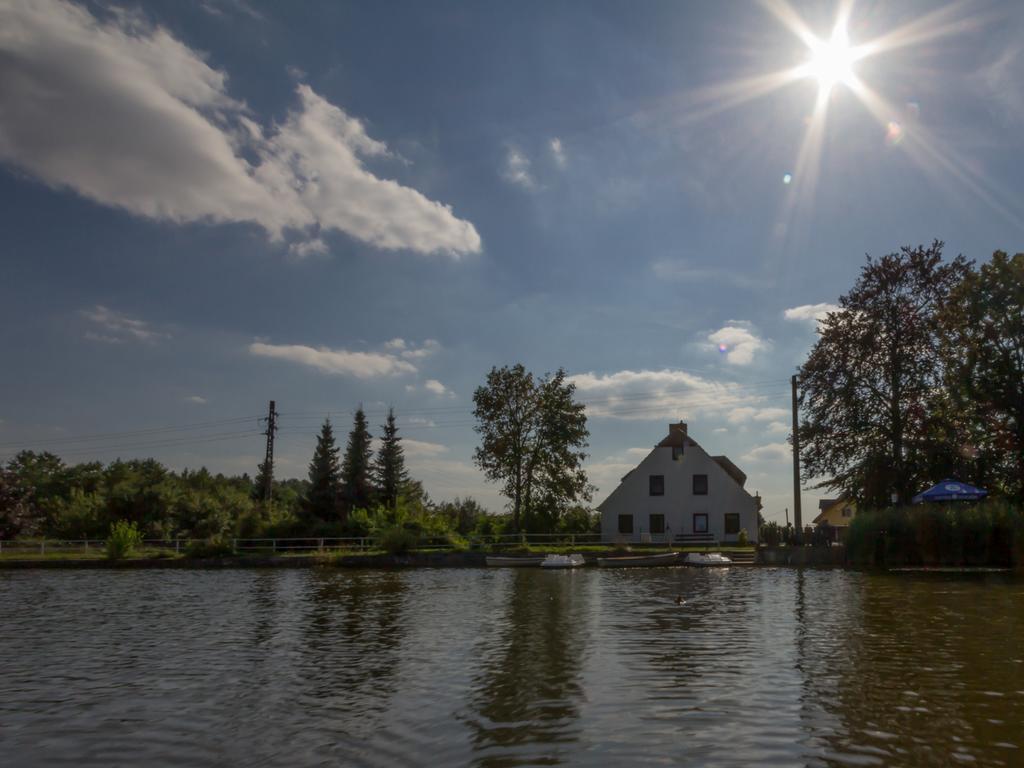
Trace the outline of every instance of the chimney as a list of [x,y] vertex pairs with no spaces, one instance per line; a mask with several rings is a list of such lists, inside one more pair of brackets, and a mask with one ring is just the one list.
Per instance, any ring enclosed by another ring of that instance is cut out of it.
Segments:
[[670,424],[669,427],[669,433],[670,435],[676,432],[681,432],[683,436],[687,436],[687,423],[680,421],[681,422]]

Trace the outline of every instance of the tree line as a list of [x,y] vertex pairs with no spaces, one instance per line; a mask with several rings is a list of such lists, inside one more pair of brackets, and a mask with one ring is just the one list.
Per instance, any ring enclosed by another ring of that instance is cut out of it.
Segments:
[[986,489],[992,497],[1024,502],[1024,252],[1011,256],[999,250],[980,267],[960,256],[945,261],[941,240],[927,246],[907,247],[879,258],[868,257],[853,287],[818,324],[818,339],[799,373],[801,421],[799,427],[803,480],[848,495],[866,509],[907,504],[916,493],[950,476]]
[[71,539],[105,538],[116,522],[134,523],[146,538],[179,538],[403,535],[411,541],[415,536],[489,536],[522,531],[581,533],[595,530],[595,517],[582,502],[589,499],[589,487],[580,466],[586,433],[582,405],[574,403],[563,372],[537,380],[521,366],[493,370],[476,394],[478,430],[484,438],[475,458],[487,477],[505,481],[504,490],[515,500],[507,514],[491,514],[469,496],[435,503],[419,481],[410,477],[394,410],[389,408],[377,451],[363,407],[356,409],[343,453],[328,417],[320,428],[306,479],[275,479],[273,463],[260,464],[255,478],[210,473],[205,468],[175,472],[153,459],[68,464],[51,452],[22,451],[0,468],[0,539],[37,536]]

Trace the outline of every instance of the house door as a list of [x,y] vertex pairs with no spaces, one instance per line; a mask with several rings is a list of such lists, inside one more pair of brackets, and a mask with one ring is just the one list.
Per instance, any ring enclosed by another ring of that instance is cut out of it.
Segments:
[[693,533],[698,534],[704,534],[708,533],[708,515],[704,513],[695,513],[693,516]]

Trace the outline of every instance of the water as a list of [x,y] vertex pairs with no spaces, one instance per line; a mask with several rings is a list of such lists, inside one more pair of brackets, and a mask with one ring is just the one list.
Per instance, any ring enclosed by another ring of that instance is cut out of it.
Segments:
[[242,766],[363,765],[784,765],[1024,766],[1024,582],[1006,575],[896,575],[739,568],[725,571],[678,569],[558,572],[496,569],[379,571],[303,570],[0,572],[0,765]]

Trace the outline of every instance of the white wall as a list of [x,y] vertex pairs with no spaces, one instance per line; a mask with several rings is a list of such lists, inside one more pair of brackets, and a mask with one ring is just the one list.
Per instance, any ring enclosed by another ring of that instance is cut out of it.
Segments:
[[[708,514],[708,531],[719,542],[736,541],[737,535],[726,536],[724,514],[733,512],[740,513],[740,528],[746,530],[750,542],[756,542],[758,537],[756,500],[698,445],[687,441],[682,457],[673,461],[671,447],[656,447],[620,484],[600,506],[602,538],[607,541],[618,540],[640,542],[643,534],[649,533],[649,514],[665,514],[666,534],[651,536],[653,541],[666,541],[668,536],[693,533],[693,513]],[[650,496],[648,479],[652,475],[664,475],[665,491],[664,496]],[[708,495],[694,495],[692,483],[694,474],[708,475]],[[633,514],[633,536],[618,533],[618,518],[619,514]]]

